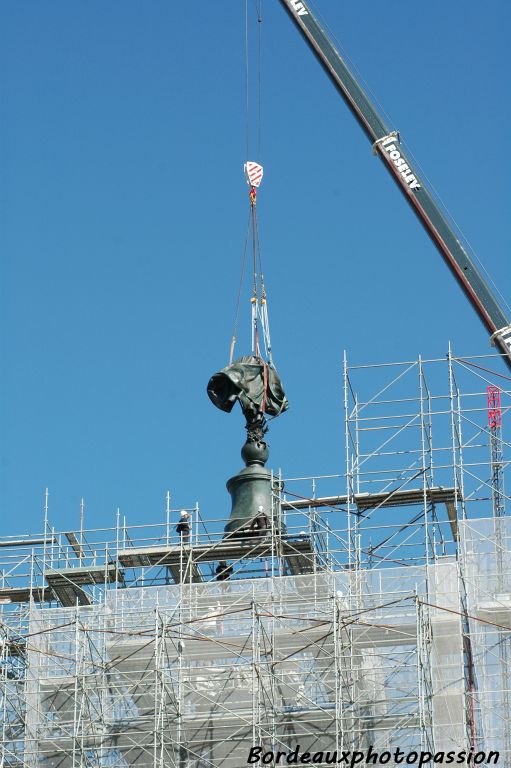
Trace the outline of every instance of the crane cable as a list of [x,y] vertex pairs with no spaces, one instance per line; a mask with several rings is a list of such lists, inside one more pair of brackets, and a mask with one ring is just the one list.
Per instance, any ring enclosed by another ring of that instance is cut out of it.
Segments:
[[[261,359],[259,324],[261,328],[264,348],[270,366],[272,366],[272,356],[268,312],[257,217],[257,189],[262,181],[263,169],[259,163],[247,160],[244,169],[249,189],[250,210],[243,251],[241,272],[230,348],[229,365],[233,363],[239,313],[241,294],[245,274],[248,240],[251,233],[253,280],[252,294],[250,299],[251,313],[252,354]],[[257,68],[257,156],[259,160],[261,149],[261,58],[262,0],[254,0],[258,23]],[[249,66],[249,23],[248,4],[249,0],[245,0],[245,25],[244,34],[245,56],[246,120],[246,150],[248,158],[250,149],[250,89]],[[265,366],[265,379],[267,374]]]
[[252,231],[252,248],[253,270],[253,294],[251,298],[252,312],[252,352],[256,357],[260,357],[259,341],[258,320],[259,309],[258,284],[257,259],[257,225],[256,204],[257,196],[256,187],[251,186],[249,194],[250,204]]
[[[258,226],[256,205],[257,201],[257,189],[262,179],[262,166],[247,161],[245,171],[250,188],[249,196],[251,209],[253,264],[254,283],[251,301],[252,307],[252,351],[255,356],[261,357],[259,338],[259,323],[260,321],[266,355],[271,366],[272,362],[267,302]],[[256,12],[258,28],[257,55],[257,151],[256,155],[258,162],[261,155],[261,148],[262,100],[261,96],[262,84],[262,0],[253,0]],[[246,87],[247,91],[247,157],[249,156],[250,142],[249,130],[250,126],[249,112],[250,104],[248,96],[249,92],[248,17],[248,0],[245,0]],[[260,294],[258,298],[258,275],[260,283]]]
[[255,234],[254,271],[256,270],[255,260],[257,255],[257,265],[259,270],[260,284],[259,316],[261,324],[266,355],[271,366],[273,364],[272,359],[271,340],[270,335],[268,311],[267,306],[267,300],[261,251],[259,236],[259,231],[256,212],[256,198],[254,195],[254,202],[252,207],[253,213],[253,226]]
[[231,343],[229,361],[229,365],[231,365],[233,360],[234,350],[236,342],[236,337],[239,314],[241,295],[243,285],[246,261],[250,224],[250,218],[251,214],[249,213],[247,224],[242,259],[242,264],[237,298]]
[[[245,129],[246,157],[248,158],[251,153],[251,135],[250,131],[251,121],[251,99],[250,76],[250,51],[249,0],[245,0],[244,21],[244,52],[245,82]],[[259,159],[261,155],[261,135],[262,113],[261,84],[262,86],[262,24],[263,20],[262,13],[262,0],[253,0],[255,9],[258,27],[257,40],[257,126],[256,134],[257,142],[257,152],[255,156]]]

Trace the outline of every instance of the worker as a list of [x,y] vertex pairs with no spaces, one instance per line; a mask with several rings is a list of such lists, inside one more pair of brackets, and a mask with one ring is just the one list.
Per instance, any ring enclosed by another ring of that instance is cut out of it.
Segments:
[[251,525],[251,531],[257,535],[264,536],[268,532],[269,526],[269,520],[267,515],[264,511],[263,505],[260,505]]
[[233,571],[232,566],[227,565],[227,561],[220,561],[218,565],[215,570],[216,580],[220,581],[224,581],[229,580],[232,575]]
[[190,531],[190,514],[185,510],[180,511],[180,518],[176,526],[176,531],[180,537],[182,543],[187,543],[189,539]]

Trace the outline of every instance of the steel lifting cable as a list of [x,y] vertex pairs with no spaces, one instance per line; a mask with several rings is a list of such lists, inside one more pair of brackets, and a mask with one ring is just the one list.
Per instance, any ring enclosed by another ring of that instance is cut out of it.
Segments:
[[257,190],[261,183],[263,175],[263,167],[256,162],[248,161],[244,167],[247,182],[250,188],[249,194],[251,214],[252,238],[253,280],[253,291],[251,299],[252,311],[252,352],[256,357],[261,357],[259,342],[259,320],[261,325],[265,350],[270,365],[272,365],[266,292],[264,281],[257,215]]
[[257,134],[257,159],[259,160],[261,156],[261,145],[262,123],[262,101],[261,97],[262,69],[262,0],[259,0],[256,8],[258,27],[258,109]]
[[[229,360],[230,365],[233,361],[239,314],[240,300],[245,271],[249,232],[251,227],[253,286],[251,298],[251,330],[252,354],[261,359],[259,335],[259,322],[261,326],[265,352],[271,366],[272,365],[266,292],[263,271],[256,210],[257,191],[262,179],[263,169],[257,162],[247,161],[244,168],[249,188],[250,211],[243,253],[241,274],[232,333]],[[249,30],[249,0],[245,0],[244,45],[245,49],[246,129],[246,144],[247,158],[250,150],[250,83]],[[254,0],[258,25],[257,104],[257,158],[261,153],[261,54],[262,0]],[[265,372],[265,381],[268,373]]]
[[245,0],[244,25],[244,54],[245,76],[245,127],[246,157],[249,157],[250,141],[250,102],[249,71],[249,35],[248,12],[248,0]]
[[[259,162],[253,164],[247,160],[245,171],[250,188],[249,194],[252,226],[253,292],[251,299],[252,333],[252,353],[263,362],[263,389],[262,412],[266,413],[268,386],[268,365],[272,366],[272,357],[266,294],[262,261],[257,214],[257,191],[262,179],[263,169]],[[257,161],[261,158],[261,123],[262,101],[261,97],[262,69],[262,47],[261,43],[262,35],[262,0],[254,0],[258,26],[257,86]],[[268,364],[262,359],[259,343],[259,320],[261,325],[264,346]],[[249,87],[248,70],[248,56],[247,59],[247,92]],[[249,147],[249,137],[247,133],[247,147]],[[245,37],[248,46],[248,32]],[[247,131],[249,127],[249,122],[247,118]],[[247,110],[249,105],[247,98]]]
[[[261,254],[259,241],[256,210],[256,191],[253,186],[250,192],[250,196],[252,216],[252,229],[254,281],[254,294],[252,298],[252,317],[254,338],[253,343],[253,354],[262,360],[259,347],[258,328],[258,320],[260,316],[266,355],[268,357],[269,365],[272,365],[271,352],[271,344],[269,336],[269,330],[265,288]],[[268,385],[268,364],[263,360],[263,397],[261,406],[263,414],[266,412]],[[257,283],[257,268],[259,265],[260,297],[260,304],[258,300]]]
[[243,252],[240,278],[238,290],[233,328],[230,350],[229,361],[229,365],[231,365],[233,360],[234,352],[236,341],[237,328],[239,316],[240,302],[245,270],[250,224],[251,213],[249,213],[246,230]]
[[[249,157],[250,143],[250,80],[249,76],[250,72],[249,61],[249,15],[248,6],[249,0],[245,0],[244,21],[244,56],[245,78],[245,141],[246,157]],[[238,291],[230,346],[229,359],[229,366],[233,362],[235,346],[237,339],[237,329],[238,325],[241,296],[244,280],[248,242],[253,215],[252,206],[249,212],[243,250],[239,286]],[[254,283],[256,279],[254,268]],[[257,292],[255,288],[254,292],[255,296]]]
[[[260,278],[261,285],[260,304],[260,315],[266,354],[270,365],[272,365],[271,348],[266,291],[264,281],[264,276],[257,218],[255,211],[255,200],[254,202],[254,227]],[[261,156],[262,116],[262,23],[263,19],[262,14],[262,0],[254,0],[258,26],[258,46],[257,69],[257,157],[258,161]]]
[[[250,94],[250,49],[249,18],[249,0],[245,0],[244,21],[244,55],[245,77],[245,129],[246,157],[249,158],[251,146],[250,137],[250,117],[251,113]],[[261,87],[262,81],[262,20],[262,0],[254,0],[255,11],[258,25],[257,54],[257,123],[256,138],[257,152],[256,156],[259,160],[261,153],[261,134],[262,112]]]
[[[262,167],[257,163],[250,163],[248,159],[250,150],[250,89],[249,66],[248,0],[245,1],[245,30],[246,60],[247,118],[246,124],[247,132],[246,142],[247,148],[247,162],[245,166],[245,170],[250,189],[249,194],[252,230],[253,289],[251,300],[252,352],[256,357],[260,357],[259,334],[259,320],[260,308],[263,302],[264,288],[261,284],[261,293],[259,297],[258,280],[263,282],[261,268],[258,276],[258,261],[261,265],[256,206],[257,198],[257,190],[262,178]],[[257,119],[256,132],[257,152],[256,157],[259,162],[261,147],[261,40],[262,18],[261,6],[262,0],[254,0],[254,6],[258,25],[257,58]],[[266,346],[265,330],[263,325],[263,338]]]
[[273,365],[270,333],[269,322],[269,318],[267,308],[267,298],[264,280],[264,275],[259,236],[259,232],[256,219],[256,235],[258,259],[261,287],[260,313],[266,354],[270,366]]
[[253,272],[253,293],[251,298],[252,312],[252,350],[256,357],[260,357],[259,343],[258,324],[259,305],[258,286],[257,257],[257,233],[256,200],[256,188],[252,185],[249,194],[250,199],[252,232],[252,250]]

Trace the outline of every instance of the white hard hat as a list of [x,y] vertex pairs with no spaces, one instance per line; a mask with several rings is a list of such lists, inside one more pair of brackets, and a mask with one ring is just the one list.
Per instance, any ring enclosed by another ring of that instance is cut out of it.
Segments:
[[264,509],[265,508],[261,505],[259,505],[258,510],[258,512],[262,512]]
[[181,517],[188,516],[188,512],[186,510],[182,510],[181,509],[180,514]]

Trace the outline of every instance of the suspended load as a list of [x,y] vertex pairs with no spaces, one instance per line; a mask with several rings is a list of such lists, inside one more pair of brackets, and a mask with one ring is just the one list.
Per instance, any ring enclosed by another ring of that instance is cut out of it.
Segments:
[[256,413],[260,412],[275,417],[288,409],[288,402],[284,392],[280,378],[275,369],[258,357],[252,355],[241,358],[212,376],[209,382],[207,390],[210,399],[216,407],[226,412],[230,413],[234,405],[238,401],[248,422]]
[[[250,197],[251,205],[247,238],[251,228],[253,279],[253,287],[250,299],[251,309],[251,355],[246,355],[233,362],[233,353],[236,340],[237,309],[233,336],[231,346],[229,365],[211,377],[207,389],[208,395],[215,406],[226,412],[231,412],[235,403],[239,402],[246,420],[247,438],[248,442],[261,442],[267,429],[265,415],[276,417],[288,409],[288,403],[279,377],[273,365],[269,327],[266,292],[262,267],[255,201],[255,190],[260,186],[263,175],[263,167],[256,162],[247,161],[244,166],[245,177],[250,187]],[[267,360],[263,358],[260,347],[260,335],[261,335]],[[245,255],[243,261],[240,288],[241,293],[245,268]]]
[[[279,376],[273,364],[271,346],[266,293],[259,242],[256,207],[256,191],[262,182],[263,168],[257,163],[249,161],[244,166],[245,177],[249,186],[250,209],[230,353],[229,364],[211,377],[207,387],[208,396],[214,405],[224,412],[230,413],[238,401],[246,421],[246,440],[241,452],[245,467],[226,483],[232,500],[231,515],[225,529],[226,536],[239,536],[252,535],[256,519],[265,519],[268,527],[272,519],[276,528],[280,530],[280,521],[274,519],[272,481],[272,473],[265,466],[269,454],[265,436],[268,429],[266,420],[267,416],[275,418],[288,409],[288,402]],[[250,298],[251,316],[251,353],[233,361],[240,299],[243,288],[246,252],[250,239],[252,247],[253,286]],[[261,336],[263,353],[260,346]]]

